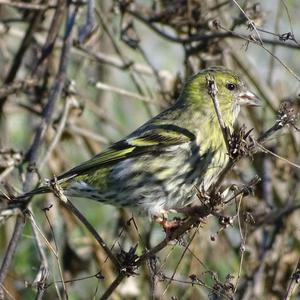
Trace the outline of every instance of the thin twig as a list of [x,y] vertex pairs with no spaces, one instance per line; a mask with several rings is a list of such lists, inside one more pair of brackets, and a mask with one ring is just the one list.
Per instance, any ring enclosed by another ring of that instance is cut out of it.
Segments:
[[83,25],[79,28],[78,39],[80,43],[83,43],[91,33],[95,26],[94,10],[95,4],[95,0],[88,0],[87,3],[87,11],[86,15],[85,24]]
[[57,8],[54,13],[52,19],[49,31],[48,32],[46,40],[41,50],[40,55],[37,60],[36,58],[35,64],[32,69],[31,76],[32,77],[34,78],[37,73],[39,69],[50,55],[51,55],[53,50],[60,30],[65,16],[66,10],[67,1],[63,0],[58,0],[57,3]]
[[44,4],[39,4],[23,2],[19,2],[8,0],[0,0],[0,5],[7,5],[18,8],[22,9],[31,10],[43,10],[52,9],[56,8],[56,6]]
[[[63,273],[61,265],[59,259],[59,255],[57,246],[55,243],[56,249],[56,250],[52,247],[51,243],[48,240],[43,233],[41,229],[36,222],[33,214],[28,208],[27,212],[31,221],[33,229],[35,234],[35,238],[38,244],[39,253],[41,254],[42,262],[39,273],[41,272],[45,273],[37,283],[36,281],[38,288],[38,292],[37,297],[42,297],[44,289],[46,284],[46,280],[48,276],[48,265],[46,257],[43,248],[40,238],[40,236],[41,236],[45,243],[54,255],[58,267],[59,273],[61,280],[65,297],[68,298],[68,295],[66,286],[64,282]],[[51,228],[52,234],[54,234],[52,229]],[[60,295],[59,298],[61,298]]]
[[4,180],[6,176],[7,177],[14,169],[15,167],[16,166],[12,165],[8,167],[0,173],[0,182]]
[[[6,277],[8,271],[14,256],[20,237],[23,232],[23,231],[25,224],[25,220],[24,216],[18,216],[15,225],[12,237],[11,238],[3,258],[0,271],[0,286],[2,286]],[[1,289],[0,287],[0,291],[1,293]]]
[[[248,43],[252,43],[257,45],[261,47],[262,48],[276,60],[292,75],[299,81],[300,81],[300,77],[285,63],[275,55],[267,48],[264,45],[264,44],[257,42],[255,39],[247,37],[246,38],[241,35],[240,34],[241,39],[243,39]],[[227,32],[232,32],[232,31],[226,28],[220,24],[218,24],[219,28],[220,28],[226,31]]]
[[[187,44],[198,41],[201,42],[216,39],[220,39],[231,38],[249,40],[249,42],[254,42],[249,39],[249,36],[232,31],[233,32],[216,32],[205,34],[199,34],[193,35],[186,37],[179,37],[173,36],[159,29],[151,22],[135,11],[127,9],[126,12],[133,16],[146,25],[152,30],[164,38],[171,42],[183,44]],[[275,45],[292,48],[299,49],[299,45],[291,44],[293,43],[288,43],[278,40],[262,38],[262,42],[266,44]]]
[[[100,9],[96,9],[96,14],[104,30],[110,39],[112,43],[114,49],[119,56],[123,63],[123,64],[128,65],[128,69],[129,75],[138,91],[141,95],[145,95],[146,94],[144,90],[140,84],[138,80],[137,74],[129,62],[129,61],[123,53],[118,45],[118,44],[110,30],[107,25],[108,23],[105,17],[102,13]],[[149,115],[150,117],[151,115],[151,111],[147,103],[145,103],[145,107]]]
[[75,133],[78,135],[85,137],[87,137],[104,145],[109,144],[109,142],[107,138],[97,133],[93,132],[89,129],[81,127],[77,125],[73,124],[67,122],[65,129],[66,131],[70,131]]
[[299,258],[295,269],[291,277],[291,279],[288,286],[284,300],[288,300],[291,299],[292,295],[293,294],[296,287],[299,282],[300,276],[300,260]]
[[68,115],[70,110],[71,110],[72,106],[75,106],[75,102],[76,100],[71,97],[67,97],[63,112],[58,125],[56,133],[54,138],[50,144],[46,153],[43,157],[43,158],[39,164],[39,169],[41,170],[47,162],[60,139],[64,129],[66,125]]
[[156,103],[158,102],[154,100],[156,99],[152,99],[148,97],[143,96],[139,94],[138,94],[110,85],[98,81],[92,84],[97,88],[97,89],[111,92],[124,96],[134,99],[143,101],[149,103]]
[[239,9],[243,14],[245,16],[249,23],[250,24],[248,24],[251,30],[252,28],[255,32],[259,40],[261,45],[263,45],[263,42],[257,30],[255,23],[250,19],[246,13],[239,4],[236,0],[232,0]]
[[258,147],[262,149],[263,152],[268,153],[277,158],[298,169],[300,169],[300,165],[297,164],[277,154],[266,148],[262,145],[259,143],[257,143]]
[[238,272],[237,277],[236,283],[234,289],[234,293],[236,293],[239,283],[241,276],[243,263],[244,259],[246,240],[246,233],[248,232],[245,232],[245,235],[243,234],[242,229],[241,221],[240,216],[240,212],[243,195],[241,195],[238,201],[237,215],[239,227],[239,231],[241,240],[241,244],[240,249],[241,254],[239,268]]
[[228,129],[225,125],[225,123],[223,119],[219,103],[217,95],[218,94],[218,90],[216,82],[214,77],[212,74],[208,74],[206,78],[208,93],[211,97],[214,105],[215,110],[223,137],[227,150],[228,153],[230,153],[229,137],[229,133]]
[[90,224],[80,211],[68,200],[65,204],[72,212],[85,226],[97,241],[102,248],[110,259],[114,265],[117,270],[121,269],[120,268],[120,264],[116,257],[115,257],[106,243],[97,232],[94,227]]
[[[74,23],[76,12],[75,12],[70,20],[68,19],[66,23],[66,29],[65,42],[61,54],[60,67],[58,72],[47,103],[43,111],[43,116],[41,121],[40,126],[37,131],[33,142],[30,148],[28,153],[27,160],[30,166],[34,165],[39,153],[39,149],[42,143],[47,127],[50,125],[55,104],[59,97],[66,78],[66,70],[69,58],[70,49],[72,42],[71,34]],[[24,218],[23,216],[18,216],[15,225],[13,234],[5,254],[0,270],[0,284],[3,284],[15,253],[17,248],[17,246],[25,225]],[[29,191],[32,185],[33,175],[32,171],[29,169],[26,175],[24,186],[24,192]]]
[[[174,278],[176,274],[178,268],[186,253],[189,248],[189,247],[194,239],[197,233],[197,230],[195,230],[193,234],[181,255],[178,261],[170,278],[161,296],[161,300],[163,298],[166,293]],[[199,228],[199,225],[198,226]]]
[[68,199],[64,194],[62,189],[60,187],[57,182],[53,181],[55,182],[51,183],[51,188],[54,194],[58,199],[62,201],[62,202],[86,227],[96,240],[111,260],[117,270],[121,269],[120,268],[120,264],[116,257],[113,254],[110,249],[105,242],[97,232],[95,229],[88,221],[78,209]]
[[[21,43],[16,55],[15,56],[11,66],[5,79],[4,84],[7,85],[13,82],[21,65],[25,53],[29,47],[32,37],[34,33],[37,29],[40,23],[42,17],[44,13],[44,10],[38,10],[33,13],[31,18],[30,23]],[[2,113],[3,109],[5,103],[8,98],[5,96],[0,98],[0,113]],[[41,4],[46,1],[42,0]]]
[[0,98],[4,98],[7,97],[12,94],[25,91],[29,88],[33,87],[37,85],[37,80],[31,79],[27,79],[29,80],[19,81],[15,81],[9,84],[7,84],[1,87],[0,90]]

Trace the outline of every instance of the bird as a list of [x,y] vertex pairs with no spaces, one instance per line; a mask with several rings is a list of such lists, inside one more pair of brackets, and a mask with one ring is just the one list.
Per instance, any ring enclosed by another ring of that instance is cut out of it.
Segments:
[[[186,81],[178,98],[173,105],[152,118],[123,139],[111,145],[107,149],[88,160],[72,168],[54,179],[66,197],[78,197],[90,199],[120,207],[128,207],[161,222],[169,211],[185,208],[194,201],[198,188],[206,192],[216,180],[226,165],[229,159],[226,143],[223,135],[215,105],[208,87],[208,78],[212,78],[215,84],[220,113],[227,129],[232,133],[241,106],[257,106],[260,102],[259,98],[247,88],[245,84],[235,72],[223,67],[210,67],[199,72]],[[20,197],[24,199],[37,194],[49,193],[52,189],[47,184],[39,187]]]

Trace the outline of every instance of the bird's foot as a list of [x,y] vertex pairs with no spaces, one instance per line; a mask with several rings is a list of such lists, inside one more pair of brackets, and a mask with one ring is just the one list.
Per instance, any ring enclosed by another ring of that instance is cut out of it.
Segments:
[[172,233],[182,225],[183,221],[182,219],[178,218],[174,218],[173,220],[169,220],[164,216],[162,217],[158,217],[154,220],[162,226],[166,234],[167,239],[171,239],[172,235]]

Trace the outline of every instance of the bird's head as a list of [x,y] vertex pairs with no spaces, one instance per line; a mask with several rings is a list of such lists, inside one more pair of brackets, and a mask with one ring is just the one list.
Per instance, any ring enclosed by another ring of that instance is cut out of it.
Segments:
[[212,97],[211,92],[215,91],[216,98],[220,108],[220,111],[224,119],[225,123],[233,123],[237,116],[241,106],[260,106],[260,101],[256,95],[248,89],[244,83],[237,74],[227,69],[220,67],[212,67],[214,68],[209,68],[202,71],[193,76],[186,84],[183,90],[181,97],[186,104],[191,106],[194,110],[198,110],[205,114],[216,114]]

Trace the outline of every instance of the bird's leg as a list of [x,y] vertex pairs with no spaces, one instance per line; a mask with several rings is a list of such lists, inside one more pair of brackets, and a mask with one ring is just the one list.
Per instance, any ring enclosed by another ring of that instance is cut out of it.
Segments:
[[182,225],[182,220],[178,218],[174,218],[173,220],[168,220],[168,213],[170,212],[174,212],[174,210],[165,211],[164,209],[159,216],[154,216],[154,218],[155,222],[156,222],[162,226],[166,234],[167,238],[170,237],[171,237],[172,232],[173,232],[179,227]]

